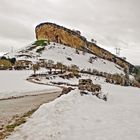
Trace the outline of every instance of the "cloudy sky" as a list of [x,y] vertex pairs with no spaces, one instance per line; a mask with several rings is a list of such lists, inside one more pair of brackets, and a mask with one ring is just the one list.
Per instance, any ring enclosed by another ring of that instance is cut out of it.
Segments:
[[127,57],[127,60],[134,64],[140,64],[140,4],[140,0],[20,0],[0,0],[0,51],[9,51],[12,47],[15,49],[26,46],[35,40],[35,34],[34,30],[35,26],[42,22],[47,22],[47,21],[56,23],[72,29],[77,29],[81,31],[84,36],[89,40],[92,38],[96,39],[99,44],[106,49],[115,54],[115,47],[121,48],[120,55]]

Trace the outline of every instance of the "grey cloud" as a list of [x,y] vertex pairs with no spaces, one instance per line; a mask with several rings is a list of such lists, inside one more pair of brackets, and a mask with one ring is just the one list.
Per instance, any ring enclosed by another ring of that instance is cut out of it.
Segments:
[[[140,0],[74,0],[76,1],[68,0],[41,0],[37,1],[33,0],[21,0],[23,1],[15,0],[10,1],[8,0],[0,0],[0,37],[11,40],[10,43],[15,45],[15,47],[21,46],[25,41],[25,45],[30,39],[31,43],[35,38],[34,27],[41,22],[49,21],[57,23],[72,29],[74,28],[82,31],[83,35],[86,35],[88,39],[95,38],[98,42],[104,46],[109,46],[105,49],[115,48],[113,47],[117,46],[121,47],[123,52],[123,48],[127,48],[128,53],[121,52],[122,54],[127,55],[128,59],[132,58],[131,57],[131,49],[135,48],[139,50],[140,38],[140,27],[139,29],[140,21],[140,8],[139,10]],[[0,45],[9,46],[9,43],[3,42],[0,38]],[[133,63],[137,62],[133,60]]]
[[24,39],[29,38],[27,39],[31,39],[34,37],[32,37],[33,35],[31,31],[29,26],[27,27],[28,26],[24,26],[26,25],[22,23],[17,20],[16,20],[13,18],[9,18],[1,17],[0,15],[1,21],[0,20],[1,25],[0,34],[1,35],[6,38],[11,38],[16,40],[17,38],[17,40],[20,39]]

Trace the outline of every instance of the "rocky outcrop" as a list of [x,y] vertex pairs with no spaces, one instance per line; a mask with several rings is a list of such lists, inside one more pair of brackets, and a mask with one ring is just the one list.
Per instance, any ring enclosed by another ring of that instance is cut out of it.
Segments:
[[71,47],[86,51],[89,51],[87,52],[92,53],[104,59],[106,59],[115,63],[124,68],[129,68],[130,72],[134,67],[134,66],[128,62],[114,55],[108,51],[100,47],[94,43],[87,41],[86,38],[80,35],[80,32],[68,29],[64,27],[51,23],[47,23],[42,23],[36,27],[35,32],[36,30],[36,36],[37,40],[46,40],[55,42],[70,46]]
[[67,45],[71,47],[80,48],[84,46],[86,42],[86,39],[78,34],[77,32],[73,31],[70,30],[61,26],[55,24],[49,23],[43,23],[45,24],[41,24],[36,27],[36,38],[39,40],[47,40],[63,44]]

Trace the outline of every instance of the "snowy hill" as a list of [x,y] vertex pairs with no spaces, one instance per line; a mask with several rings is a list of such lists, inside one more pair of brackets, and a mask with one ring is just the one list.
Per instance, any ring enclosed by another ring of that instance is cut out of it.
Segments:
[[[17,60],[26,60],[33,61],[31,62],[37,61],[40,59],[49,60],[53,60],[54,62],[55,63],[60,62],[68,66],[73,65],[77,65],[80,69],[80,70],[84,69],[85,70],[91,69],[92,70],[94,69],[99,71],[100,72],[104,72],[114,74],[116,73],[121,74],[121,73],[124,74],[123,69],[124,68],[122,68],[116,64],[107,60],[102,59],[92,54],[85,52],[87,53],[83,53],[83,51],[78,50],[78,53],[76,53],[76,49],[63,45],[56,43],[51,42],[50,44],[46,44],[45,46],[39,46],[32,44],[20,50],[13,54],[8,54],[9,57],[16,57]],[[88,62],[90,61],[90,58],[92,62]]]
[[[33,78],[33,82],[37,82],[34,90],[34,88],[34,83],[30,83],[30,87],[26,88],[28,83],[23,80],[26,73],[23,70],[23,75],[20,79],[20,73],[18,78],[15,78],[22,84],[19,88],[15,88],[22,93],[15,92],[13,95],[14,87],[11,94],[7,88],[8,94],[5,90],[1,92],[6,94],[0,96],[9,97],[9,93],[14,96],[27,95],[23,92],[28,91],[30,95],[30,91],[37,90],[46,90],[50,91],[55,89],[60,90],[53,85],[54,87],[49,87],[48,84],[53,83],[57,83],[62,82],[62,86],[67,87],[72,86],[70,87],[74,90],[69,93],[61,96],[57,99],[50,103],[42,105],[27,121],[26,123],[18,127],[7,139],[9,140],[13,140],[17,139],[22,140],[26,139],[28,140],[32,139],[36,140],[40,139],[41,140],[45,139],[50,140],[86,140],[84,139],[91,140],[95,139],[108,140],[126,140],[130,139],[139,140],[140,135],[139,132],[140,113],[139,108],[139,96],[140,91],[138,88],[130,87],[124,87],[119,85],[115,85],[107,83],[106,77],[102,77],[98,75],[92,75],[88,73],[79,73],[80,77],[66,78],[61,76],[67,73],[69,73],[72,71],[67,71],[63,73],[48,73],[49,69],[44,68],[28,78]],[[79,69],[87,71],[91,68],[91,71],[96,70],[100,72],[104,72],[108,74],[114,74],[125,75],[123,68],[114,63],[104,59],[98,57],[90,53],[81,51],[64,45],[52,42],[48,43],[48,42],[39,43],[35,43],[28,45],[28,46],[17,51],[15,53],[6,55],[6,57],[16,57],[16,61],[25,60],[30,61],[33,63],[39,62],[42,60],[47,62],[52,60],[54,64],[60,62],[67,66],[75,65],[79,67]],[[88,79],[92,81],[94,85],[99,85],[101,88],[100,95],[105,96],[107,100],[102,100],[96,94],[96,92],[85,90],[83,95],[81,91],[78,84],[81,79]],[[15,76],[16,75],[17,71],[14,71]],[[131,76],[132,80],[135,77]],[[21,90],[24,85],[26,86]],[[38,82],[40,86],[37,85]]]

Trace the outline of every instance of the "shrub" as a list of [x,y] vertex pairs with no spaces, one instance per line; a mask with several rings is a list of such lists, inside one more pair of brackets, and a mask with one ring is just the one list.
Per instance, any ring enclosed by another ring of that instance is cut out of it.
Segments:
[[12,66],[11,62],[8,60],[0,60],[0,69],[6,70],[7,69],[11,68]]
[[93,63],[93,58],[91,56],[88,61],[90,62],[88,63]]
[[76,54],[80,54],[77,48],[76,47],[75,52]]
[[35,51],[38,53],[42,52],[45,48],[45,46],[43,46],[39,48]]
[[33,45],[40,46],[46,46],[48,42],[47,40],[38,40],[34,42]]
[[135,78],[140,84],[140,67],[138,66],[139,67],[135,67],[134,74],[135,72]]
[[11,58],[10,61],[12,64],[15,64],[16,60],[16,58]]
[[1,60],[6,60],[7,59],[4,55],[3,57],[2,55]]
[[62,73],[65,71],[66,71],[67,68],[68,67],[60,62],[57,62],[56,67],[56,68],[61,70],[61,74]]
[[62,91],[62,94],[66,94],[70,92],[70,91],[74,89],[71,87],[67,87],[69,88],[64,87]]
[[33,69],[35,75],[36,73],[36,71],[40,69],[38,68],[40,68],[38,63],[34,64],[33,65]]
[[79,73],[79,67],[76,65],[71,65],[70,70],[71,68],[71,70],[74,74],[74,75]]

